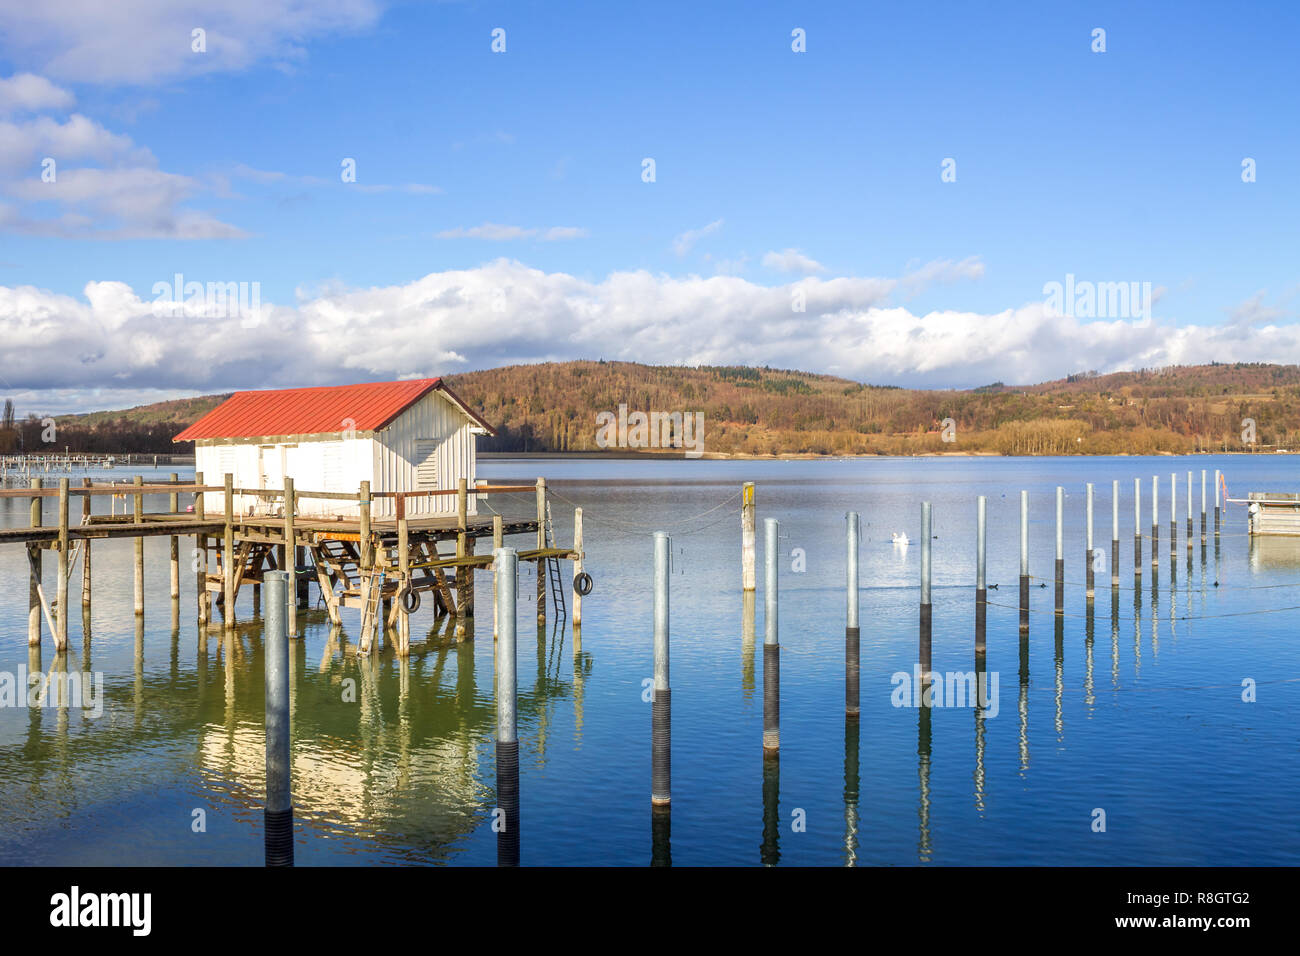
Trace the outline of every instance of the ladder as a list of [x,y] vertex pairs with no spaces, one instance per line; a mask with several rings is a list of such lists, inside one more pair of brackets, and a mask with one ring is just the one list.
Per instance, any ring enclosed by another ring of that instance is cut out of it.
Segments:
[[[558,618],[567,616],[566,601],[559,559],[555,557],[548,557],[545,561],[553,604]],[[546,546],[552,548],[556,547],[551,514],[550,503],[548,499],[545,506],[544,539]],[[539,561],[539,573],[541,572]]]
[[365,599],[362,611],[361,630],[361,648],[363,652],[368,651],[374,643],[376,628],[380,615],[380,604],[386,576],[385,570],[381,567],[375,569],[367,576],[365,584]]

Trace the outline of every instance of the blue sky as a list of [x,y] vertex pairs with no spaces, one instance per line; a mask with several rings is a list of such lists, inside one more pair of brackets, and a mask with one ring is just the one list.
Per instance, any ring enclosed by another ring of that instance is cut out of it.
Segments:
[[[0,6],[0,78],[9,78],[7,115],[1,113],[0,268],[0,387],[53,412],[226,388],[390,378],[536,360],[577,357],[789,365],[881,383],[941,387],[1038,380],[1077,371],[1224,359],[1298,361],[1296,232],[1300,6],[1293,4],[755,4],[439,3],[321,0],[306,13],[289,0],[178,1],[166,11],[131,0],[112,7],[66,2],[60,15]],[[201,282],[257,282],[262,309],[256,319],[168,318],[148,314],[154,284],[178,273]],[[1044,315],[1044,284],[1071,275],[1096,282],[1147,282],[1155,290],[1152,317]],[[61,181],[41,183],[41,159],[54,153]],[[191,52],[190,27],[207,29],[208,51]],[[805,313],[787,306],[797,286],[810,293]],[[356,159],[357,182],[340,182],[340,162]],[[806,30],[806,53],[792,52],[792,29]],[[506,52],[492,52],[492,29],[506,30]],[[945,158],[956,160],[956,182],[940,181]],[[643,158],[655,159],[656,182],[642,182]],[[1256,161],[1256,182],[1241,181],[1244,158]],[[1106,30],[1104,54],[1092,51],[1096,27]],[[182,353],[203,346],[212,362]]]

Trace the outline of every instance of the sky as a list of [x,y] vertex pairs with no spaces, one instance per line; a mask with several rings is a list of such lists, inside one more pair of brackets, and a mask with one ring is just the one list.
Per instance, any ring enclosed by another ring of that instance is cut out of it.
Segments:
[[1044,381],[1067,374],[1218,361],[1299,362],[1300,3],[524,3],[303,0],[0,0],[0,398],[12,398],[20,414],[63,414],[229,390],[423,377],[524,362],[587,358],[669,364],[751,364],[828,373],[875,384],[941,388]]

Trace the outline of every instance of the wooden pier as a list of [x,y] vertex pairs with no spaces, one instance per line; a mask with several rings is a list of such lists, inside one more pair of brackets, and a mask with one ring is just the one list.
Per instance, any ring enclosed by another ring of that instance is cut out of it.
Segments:
[[[255,602],[267,571],[289,572],[289,633],[298,635],[298,608],[307,604],[310,581],[315,580],[332,624],[340,624],[342,607],[361,610],[359,650],[368,654],[377,648],[379,633],[395,632],[397,653],[405,657],[410,651],[409,617],[428,594],[439,617],[454,615],[458,640],[468,636],[467,620],[474,617],[474,570],[492,570],[493,552],[509,536],[528,535],[535,546],[517,551],[519,560],[536,563],[538,623],[545,623],[547,582],[558,614],[564,614],[565,603],[559,561],[571,561],[581,569],[581,511],[575,512],[574,547],[558,546],[552,529],[544,478],[533,485],[469,485],[462,478],[457,489],[410,492],[371,492],[367,481],[355,493],[296,491],[290,478],[283,489],[237,489],[228,473],[222,485],[206,485],[200,473],[193,482],[171,481],[146,484],[138,474],[130,485],[94,483],[86,477],[77,488],[65,477],[53,488],[34,477],[30,488],[0,490],[0,496],[31,499],[31,525],[0,529],[0,542],[26,545],[30,570],[28,644],[40,645],[42,616],[53,635],[56,651],[66,650],[69,577],[80,557],[83,569],[82,606],[89,609],[91,545],[94,540],[125,538],[134,539],[134,612],[143,616],[143,540],[148,537],[170,537],[171,597],[179,600],[180,537],[193,537],[198,623],[207,627],[217,606],[225,629],[236,627],[234,608],[242,587],[253,585]],[[537,515],[524,520],[469,514],[470,496],[535,493]],[[454,516],[406,516],[409,499],[456,494],[458,507]],[[311,498],[356,503],[358,516],[309,517],[300,513],[300,503]],[[91,498],[107,495],[131,499],[132,510],[121,515],[91,514]],[[52,552],[57,562],[57,598],[50,602],[41,582],[43,553]],[[371,518],[371,505],[376,498],[395,498],[393,518]],[[58,519],[55,525],[42,524],[41,500],[58,498]],[[169,495],[169,511],[145,513],[145,495]],[[220,515],[204,512],[204,493],[220,493],[225,507]],[[257,498],[256,514],[235,514],[234,501],[241,496]],[[81,523],[71,524],[70,501],[81,497]],[[192,495],[194,502],[185,513],[178,509],[181,494]],[[489,537],[492,546],[478,555],[477,541]]]

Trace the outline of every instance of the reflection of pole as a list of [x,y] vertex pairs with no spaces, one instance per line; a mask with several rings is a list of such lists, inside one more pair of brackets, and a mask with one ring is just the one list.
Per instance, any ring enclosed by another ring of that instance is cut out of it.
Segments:
[[513,548],[501,547],[494,554],[499,633],[496,649],[497,672],[496,676],[497,732],[496,754],[498,807],[504,819],[499,821],[500,828],[497,832],[497,851],[498,865],[515,866],[519,865],[520,847],[519,823],[520,818],[518,743],[517,739],[516,614],[517,552]]
[[763,746],[765,754],[775,754],[779,749],[779,712],[780,690],[778,627],[778,575],[777,564],[778,520],[769,517],[765,522],[765,628],[764,651],[764,723]]
[[859,581],[858,555],[859,547],[859,515],[855,512],[847,513],[846,558],[846,655],[845,662],[846,684],[846,715],[857,717],[860,711],[860,694],[859,690],[860,668]]
[[779,812],[779,753],[773,752],[768,758],[763,760],[762,779],[763,825],[760,860],[763,865],[775,866],[780,861],[779,842],[780,821]]
[[844,845],[846,866],[856,866],[858,842],[858,808],[860,788],[859,755],[860,725],[857,719],[846,716],[845,725],[844,786],[845,818],[845,834]]
[[975,647],[977,660],[984,655],[986,643],[986,617],[987,601],[986,578],[986,496],[979,496],[977,500],[977,564],[975,606]]
[[669,668],[669,539],[665,532],[654,532],[653,652],[654,656],[654,673],[652,699],[652,805],[667,806],[671,800],[671,718]]
[[921,505],[921,577],[919,645],[918,656],[923,680],[927,681],[931,666],[931,632],[932,618],[931,595],[931,503],[927,501]]
[[291,779],[289,692],[289,659],[286,626],[288,575],[281,571],[267,571],[264,575],[267,597],[264,632],[266,768],[267,802],[265,812],[265,861],[267,866],[292,866],[294,861]]

